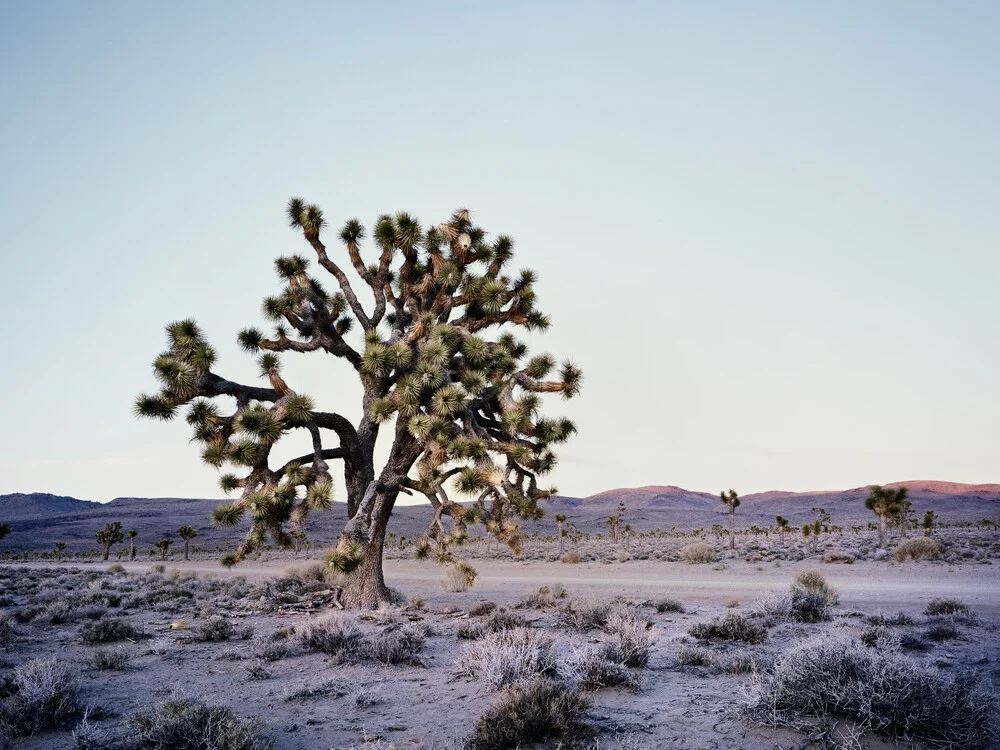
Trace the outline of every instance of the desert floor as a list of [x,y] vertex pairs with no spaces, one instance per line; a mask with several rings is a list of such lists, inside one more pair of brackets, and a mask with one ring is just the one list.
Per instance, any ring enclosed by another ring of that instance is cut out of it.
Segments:
[[[249,563],[229,572],[208,561],[172,562],[165,574],[151,572],[149,563],[125,565],[126,573],[103,574],[107,564],[83,564],[55,569],[38,564],[0,566],[8,581],[34,579],[33,594],[22,595],[8,585],[0,612],[8,616],[34,604],[15,626],[17,637],[0,656],[0,675],[32,658],[56,656],[80,672],[83,703],[99,708],[95,726],[118,738],[129,733],[128,715],[151,708],[176,692],[262,720],[279,750],[315,750],[319,748],[456,748],[498,693],[460,670],[461,654],[473,641],[456,638],[457,629],[487,617],[471,617],[467,610],[486,599],[523,617],[530,627],[552,634],[557,651],[598,642],[598,634],[565,629],[559,615],[568,602],[622,598],[650,622],[655,641],[647,668],[637,670],[639,689],[605,688],[594,691],[587,719],[594,732],[588,748],[718,748],[867,747],[925,747],[918,743],[874,737],[851,738],[848,723],[819,718],[801,732],[752,724],[740,712],[755,693],[755,675],[681,663],[680,650],[700,646],[719,663],[744,653],[768,664],[797,642],[821,634],[856,639],[869,625],[866,616],[901,612],[913,619],[907,630],[919,635],[934,621],[923,614],[929,600],[949,596],[967,603],[975,617],[958,624],[958,638],[927,642],[927,649],[914,656],[950,674],[973,669],[996,691],[1000,681],[1000,566],[984,564],[950,565],[935,562],[826,564],[811,560],[775,565],[731,560],[715,566],[653,561],[575,564],[478,560],[476,585],[464,593],[445,592],[443,567],[430,562],[386,560],[387,582],[409,597],[418,596],[425,604],[361,616],[360,625],[371,630],[398,627],[400,622],[419,623],[429,633],[417,666],[345,662],[294,643],[283,658],[264,662],[259,655],[276,633],[328,611],[325,604],[310,608],[310,591],[298,588],[282,595],[275,584],[289,560]],[[841,595],[830,621],[813,624],[786,622],[770,628],[765,644],[697,643],[687,632],[692,625],[732,612],[746,612],[773,593],[787,592],[797,570],[819,569]],[[146,636],[109,645],[127,651],[128,665],[121,671],[101,671],[92,666],[97,646],[84,644],[79,631],[93,612],[52,625],[44,611],[28,620],[32,612],[65,596],[121,590],[124,594],[160,591],[145,604],[112,599],[105,616],[124,615],[143,629]],[[201,625],[221,618],[253,630],[230,640],[202,642],[191,637]],[[65,729],[16,740],[26,750],[74,747],[71,732]],[[566,595],[534,606],[518,606],[542,588],[560,583]],[[653,603],[668,597],[682,603],[685,611],[658,613]],[[170,630],[181,619],[187,629]]]

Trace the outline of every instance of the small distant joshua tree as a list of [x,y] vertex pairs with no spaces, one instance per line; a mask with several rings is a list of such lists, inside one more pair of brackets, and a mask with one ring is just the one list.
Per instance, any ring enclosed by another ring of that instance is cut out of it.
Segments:
[[902,506],[898,520],[900,527],[900,535],[901,539],[907,538],[907,528],[913,515],[912,503],[907,499],[904,498],[902,502]]
[[623,536],[624,544],[626,551],[630,550],[630,541],[633,535],[633,531],[630,524],[626,523],[623,532]]
[[607,522],[609,533],[612,543],[617,543],[617,537],[618,517],[613,515],[613,516],[608,517]]
[[96,540],[103,548],[103,560],[108,561],[111,547],[115,544],[121,543],[124,539],[121,522],[106,523],[105,530],[96,532]]
[[160,550],[161,556],[161,560],[166,560],[169,547],[172,545],[174,540],[170,538],[162,538],[156,542],[155,547]]
[[0,540],[2,540],[11,533],[11,528],[9,524],[5,522],[0,523]]
[[930,537],[937,520],[938,516],[932,509],[925,512],[922,524],[924,531],[923,535],[926,537]]
[[786,532],[790,530],[790,525],[789,520],[779,515],[776,518],[776,522],[779,534],[780,543],[784,544],[784,536]]
[[812,525],[807,523],[803,525],[801,529],[804,541],[805,551],[807,552],[811,551],[811,543],[810,539],[812,532]]
[[127,533],[129,540],[129,557],[130,561],[135,561],[136,557],[136,547],[135,540],[138,534],[138,531],[134,529],[130,529]]
[[184,558],[187,562],[189,558],[189,547],[190,541],[198,536],[197,530],[188,525],[183,525],[178,531],[178,535],[184,542]]
[[730,530],[729,547],[730,551],[735,549],[735,509],[739,506],[740,502],[737,492],[731,489],[727,492],[724,491],[720,493],[720,500],[729,507],[729,512]]
[[900,487],[894,490],[889,488],[873,485],[868,496],[865,501],[865,507],[873,512],[876,516],[878,521],[879,543],[881,549],[887,549],[887,529],[889,518],[899,518],[904,513],[904,502],[907,498],[908,491],[906,487]]
[[563,525],[567,520],[567,516],[564,514],[556,513],[554,517],[557,523],[557,530],[559,541],[559,553],[562,554],[564,550],[564,540],[566,533]]
[[61,560],[64,556],[68,545],[64,542],[55,542],[55,555],[57,559]]

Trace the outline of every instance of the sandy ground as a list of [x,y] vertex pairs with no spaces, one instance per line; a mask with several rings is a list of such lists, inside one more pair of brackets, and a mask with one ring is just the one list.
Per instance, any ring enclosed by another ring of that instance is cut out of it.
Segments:
[[[597,747],[772,750],[776,748],[813,747],[807,734],[749,726],[739,715],[753,678],[677,665],[677,655],[691,625],[726,613],[725,602],[737,598],[743,610],[771,592],[787,591],[797,569],[818,568],[842,594],[832,622],[815,625],[787,624],[774,628],[763,650],[775,655],[792,643],[819,632],[857,635],[866,627],[859,614],[906,612],[922,624],[924,606],[936,596],[961,598],[980,617],[981,625],[963,629],[963,639],[934,645],[926,657],[948,669],[975,664],[1000,689],[1000,635],[993,623],[1000,622],[1000,566],[986,564],[892,563],[821,564],[816,559],[778,565],[729,561],[722,566],[646,561],[571,564],[479,560],[477,585],[466,593],[445,593],[441,584],[445,570],[431,562],[386,560],[387,582],[407,595],[420,594],[429,608],[418,616],[434,630],[424,650],[426,667],[342,664],[321,653],[300,651],[269,665],[269,678],[249,681],[246,670],[253,650],[271,639],[274,632],[310,616],[302,613],[232,612],[226,614],[254,627],[253,641],[187,643],[168,627],[179,614],[167,611],[132,612],[154,637],[130,646],[135,657],[125,673],[97,672],[84,666],[93,647],[81,643],[78,624],[21,627],[28,637],[0,657],[8,668],[36,656],[54,655],[81,666],[87,699],[113,709],[107,727],[120,731],[128,714],[149,709],[175,689],[263,720],[270,728],[277,750],[321,750],[325,748],[454,748],[497,694],[475,680],[456,675],[455,663],[465,643],[454,636],[457,627],[468,620],[467,607],[486,598],[508,608],[547,585],[560,582],[571,597],[628,598],[637,604],[669,596],[685,604],[685,614],[657,614],[650,606],[642,609],[652,622],[657,641],[648,669],[642,670],[640,692],[606,688],[595,693],[588,719],[599,732]],[[243,576],[251,583],[267,581],[291,561],[248,563],[228,571],[209,561],[171,562],[167,570],[195,571],[201,578]],[[334,695],[287,702],[283,697],[290,686],[333,679],[343,686]],[[559,641],[593,642],[593,637],[556,630],[556,611],[519,610],[536,627],[550,630]],[[68,731],[25,739],[17,746],[32,750],[73,747]],[[908,742],[888,743],[871,737],[862,743],[864,748],[922,747]],[[375,690],[379,701],[363,708],[353,699],[360,690]],[[73,567],[83,570],[106,569],[107,563],[84,563]],[[149,562],[124,566],[135,573],[146,573]],[[196,625],[204,613],[179,613]]]

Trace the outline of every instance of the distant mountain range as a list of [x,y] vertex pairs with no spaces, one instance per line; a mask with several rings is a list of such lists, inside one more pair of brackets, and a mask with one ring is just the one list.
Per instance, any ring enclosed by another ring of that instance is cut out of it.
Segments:
[[[66,542],[70,550],[95,548],[94,533],[107,522],[121,521],[125,529],[138,529],[140,549],[145,550],[161,537],[176,537],[176,530],[185,523],[199,529],[196,545],[210,550],[240,540],[240,530],[212,528],[210,512],[222,499],[148,498],[118,498],[106,504],[42,493],[0,495],[0,522],[9,522],[13,533],[0,543],[0,550],[51,550],[56,542]],[[727,509],[714,494],[688,490],[674,486],[647,486],[609,490],[583,498],[557,496],[543,505],[547,515],[539,522],[525,523],[526,533],[555,534],[554,514],[563,513],[582,530],[593,533],[606,530],[606,520],[622,501],[627,508],[625,520],[636,530],[707,527],[725,521]],[[772,491],[744,495],[736,514],[738,527],[771,524],[778,513],[797,525],[816,518],[811,508],[821,506],[832,515],[834,524],[848,525],[873,519],[862,503],[869,490],[868,486],[839,491],[792,492]],[[1000,519],[1000,484],[967,484],[933,481],[893,482],[890,487],[906,486],[917,515],[932,509],[945,521]],[[346,519],[346,505],[336,502],[330,511],[311,514],[307,531],[314,541],[325,544],[335,541]],[[413,539],[425,531],[431,515],[428,506],[396,506],[390,530]]]

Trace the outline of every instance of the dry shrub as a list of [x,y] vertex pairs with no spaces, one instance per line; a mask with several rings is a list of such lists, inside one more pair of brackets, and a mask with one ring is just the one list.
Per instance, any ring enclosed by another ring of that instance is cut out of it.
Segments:
[[333,612],[293,626],[293,634],[307,647],[334,656],[343,661],[353,660],[363,649],[364,633],[354,617],[345,613]]
[[113,648],[109,649],[98,649],[88,656],[86,662],[88,666],[99,671],[116,671],[120,672],[125,671],[133,656],[131,652],[124,648]]
[[563,554],[560,559],[562,563],[567,564],[579,564],[581,561],[581,556],[579,552],[573,551],[568,551]]
[[5,649],[11,646],[19,639],[20,635],[11,618],[7,617],[5,614],[0,617],[0,648]]
[[880,612],[866,618],[866,622],[870,625],[888,627],[911,626],[914,622],[912,618],[900,611],[896,615],[892,616],[885,615]]
[[570,746],[588,730],[583,718],[590,703],[579,691],[565,683],[546,678],[537,678],[531,681],[510,686],[499,695],[492,706],[481,716],[466,743],[467,750],[504,750],[523,747],[535,742],[557,739]]
[[572,598],[561,610],[558,618],[560,626],[577,631],[583,632],[604,627],[608,619],[615,610],[621,608],[618,603],[605,601],[590,597]]
[[830,606],[836,605],[839,601],[839,592],[827,583],[821,571],[813,569],[798,571],[792,586],[792,592],[801,591],[822,595],[826,604]]
[[283,700],[288,702],[319,697],[338,698],[348,695],[349,690],[343,683],[335,679],[323,679],[318,681],[302,681],[294,685],[288,686],[283,693]]
[[757,720],[774,725],[791,723],[798,717],[850,717],[864,728],[890,735],[925,741],[944,746],[987,747],[996,735],[997,707],[994,696],[982,687],[977,676],[970,674],[949,677],[930,665],[916,662],[900,653],[869,648],[859,643],[820,636],[796,646],[775,664],[773,673],[762,678],[759,684],[759,697],[751,710]]
[[856,559],[853,555],[837,550],[824,553],[821,559],[824,563],[831,564],[853,564]]
[[486,615],[492,613],[497,608],[497,604],[495,602],[488,600],[483,600],[469,607],[468,612],[469,615],[475,617]]
[[598,649],[599,654],[609,662],[621,664],[627,667],[640,668],[647,666],[649,658],[655,639],[650,623],[643,621],[630,614],[614,612],[608,618],[604,628],[607,635],[602,641]]
[[136,626],[127,618],[106,618],[84,623],[80,631],[84,643],[92,644],[113,642],[123,640],[137,640],[146,637],[144,631]]
[[126,746],[130,750],[269,750],[273,745],[273,741],[263,736],[264,725],[256,720],[244,720],[230,708],[209,706],[187,699],[175,698],[163,702],[154,712],[134,714],[129,720],[133,733]]
[[447,572],[446,577],[442,583],[444,590],[451,593],[461,593],[466,591],[473,586],[478,575],[474,568],[465,561],[457,561]]
[[689,666],[710,666],[713,662],[713,656],[711,652],[701,647],[682,645],[678,652],[677,660],[680,665]]
[[908,559],[916,561],[926,558],[929,559],[935,559],[941,556],[940,549],[935,541],[928,537],[916,537],[907,540],[896,546],[892,553],[897,562],[903,562]]
[[938,619],[933,621],[923,635],[930,640],[937,642],[948,640],[961,639],[962,634],[953,622],[947,619]]
[[293,631],[303,645],[336,657],[341,662],[375,661],[387,664],[423,664],[418,654],[422,651],[426,635],[418,626],[409,624],[403,625],[393,624],[376,633],[366,633],[352,615],[339,612],[333,612],[313,620],[295,625]]
[[624,687],[631,690],[639,690],[639,680],[637,674],[620,661],[609,658],[602,648],[593,648],[576,646],[558,660],[558,674],[564,679],[584,690],[594,690],[610,687]]
[[698,623],[690,628],[689,634],[699,640],[706,641],[735,641],[753,644],[763,643],[766,639],[767,633],[766,628],[746,616],[732,612],[728,612],[723,619],[715,618],[710,623]]
[[465,646],[456,665],[461,674],[479,678],[492,689],[543,675],[555,675],[557,670],[551,637],[525,628],[517,628],[488,634],[481,639]]
[[474,640],[488,634],[518,628],[525,628],[530,625],[525,618],[517,614],[502,609],[492,613],[488,619],[483,622],[463,622],[456,630],[457,637],[461,639]]
[[704,542],[692,542],[682,547],[679,551],[680,556],[683,561],[692,564],[702,564],[715,562],[717,558],[714,548]]
[[6,734],[12,737],[30,736],[39,732],[67,727],[82,711],[78,698],[79,687],[77,675],[57,659],[34,659],[22,664],[15,669],[9,690],[12,694],[0,704],[0,737]]
[[938,616],[962,614],[966,615],[970,614],[969,607],[959,600],[951,598],[944,597],[934,599],[929,602],[925,610],[925,614],[932,616]]
[[656,612],[661,614],[666,613],[684,613],[684,608],[682,603],[676,600],[667,598],[657,600],[652,604],[656,611]]
[[203,642],[216,642],[227,641],[231,639],[248,640],[252,638],[254,632],[252,626],[237,627],[230,620],[220,617],[215,617],[201,624],[194,631],[191,637],[192,640]]

